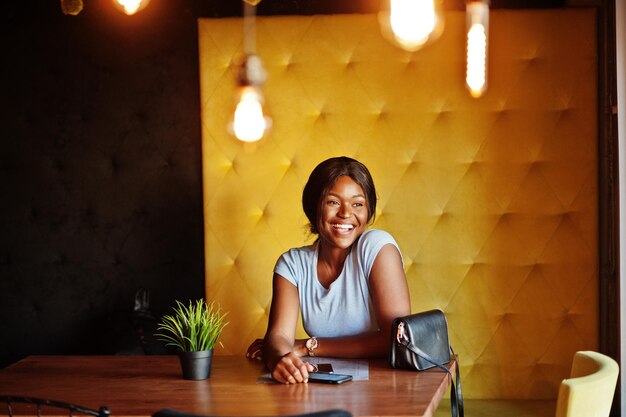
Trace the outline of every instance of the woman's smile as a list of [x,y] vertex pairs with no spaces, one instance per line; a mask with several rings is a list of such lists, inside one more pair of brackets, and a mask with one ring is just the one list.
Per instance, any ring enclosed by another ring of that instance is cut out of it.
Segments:
[[353,230],[354,230],[355,226],[351,224],[334,224],[333,227],[334,228],[341,233],[345,233],[350,232]]

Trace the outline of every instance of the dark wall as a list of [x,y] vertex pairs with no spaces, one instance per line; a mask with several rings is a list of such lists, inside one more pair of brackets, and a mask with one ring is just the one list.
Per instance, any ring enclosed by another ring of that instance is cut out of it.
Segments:
[[201,148],[196,18],[190,0],[152,1],[145,10],[130,18],[113,7],[111,0],[85,0],[85,9],[77,16],[63,16],[58,0],[3,2],[1,27],[2,39],[0,135],[0,367],[29,354],[81,354],[114,353],[125,348],[131,336],[129,321],[135,293],[139,288],[149,288],[152,308],[156,314],[170,309],[174,299],[185,300],[204,296],[204,269],[201,170]]
[[[113,6],[113,0],[84,0],[84,9],[78,16],[63,15],[59,0],[23,0],[4,2],[0,14],[1,75],[0,154],[0,368],[29,354],[107,354],[137,349],[131,318],[135,293],[141,288],[149,289],[154,315],[168,311],[175,300],[204,297],[204,264],[201,171],[201,147],[197,32],[196,17],[242,16],[242,5],[239,1],[203,0],[152,0],[147,8],[134,16],[126,16]],[[374,11],[373,0],[337,3],[331,0],[278,0],[259,4],[259,15]]]

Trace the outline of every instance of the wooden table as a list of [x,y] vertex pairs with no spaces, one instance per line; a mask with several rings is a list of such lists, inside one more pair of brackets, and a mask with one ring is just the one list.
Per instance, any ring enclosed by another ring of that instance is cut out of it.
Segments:
[[369,361],[369,379],[365,381],[353,381],[338,385],[313,383],[292,385],[257,382],[265,370],[259,362],[236,356],[214,356],[211,377],[206,381],[183,380],[177,356],[30,356],[0,371],[0,395],[27,396],[58,400],[96,409],[103,405],[110,407],[112,417],[146,417],[163,408],[171,408],[196,414],[219,416],[278,416],[341,408],[351,412],[356,416],[412,416],[432,416],[449,385],[449,376],[437,368],[422,372],[416,372],[390,369],[385,361],[377,360]]

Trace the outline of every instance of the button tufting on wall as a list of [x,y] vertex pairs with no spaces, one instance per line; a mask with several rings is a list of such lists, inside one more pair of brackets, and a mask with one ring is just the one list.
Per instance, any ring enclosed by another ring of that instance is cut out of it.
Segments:
[[143,207],[139,207],[132,210],[132,216],[135,222],[136,221],[141,221],[147,218],[147,210]]
[[235,57],[231,56],[229,60],[225,60],[215,66],[216,70],[218,70],[221,75],[229,74],[235,72],[235,69],[237,64],[234,63]]
[[222,175],[224,175],[228,172],[233,169],[233,161],[229,159],[224,158],[223,163],[220,165],[222,169]]
[[114,267],[118,267],[122,264],[121,257],[120,259],[119,255],[114,255],[111,260],[111,265],[116,266]]
[[557,120],[560,122],[563,122],[563,119],[567,118],[570,114],[571,113],[569,108],[559,108],[561,109],[556,109],[555,112],[557,116]]
[[66,257],[62,254],[58,254],[54,257],[53,262],[56,265],[64,265],[68,262],[67,261]]
[[500,121],[508,117],[509,116],[510,110],[506,108],[501,108],[494,111],[496,120],[498,120]]
[[293,159],[286,159],[283,163],[283,174],[287,172],[288,171],[292,170],[295,168]]
[[408,271],[413,265],[413,259],[409,257],[407,257],[403,258],[403,259],[405,270],[406,271]]
[[451,112],[448,110],[441,110],[437,112],[436,111],[436,116],[434,122],[435,123],[442,123],[446,122]]
[[32,315],[36,317],[40,315],[41,314],[43,310],[40,304],[36,303],[33,303],[32,306]]
[[111,174],[112,175],[116,175],[119,170],[119,163],[116,157],[112,156],[109,161],[109,171]]
[[173,158],[170,156],[168,156],[168,157],[164,159],[164,164],[167,169],[171,169],[171,168],[175,167],[175,163]]
[[38,220],[39,218],[39,212],[35,207],[31,208],[28,214],[30,221],[34,222]]
[[253,207],[251,210],[251,216],[258,222],[264,215],[264,210],[258,207]]
[[[266,322],[249,319],[270,305],[272,268],[277,257],[288,248],[308,244],[300,202],[302,187],[315,164],[339,152],[363,161],[371,169],[381,201],[373,227],[390,231],[399,244],[404,260],[413,311],[442,306],[449,315],[451,338],[457,340],[470,394],[476,398],[504,398],[555,397],[552,383],[561,377],[555,371],[530,375],[524,369],[538,357],[563,359],[575,346],[594,346],[597,302],[596,212],[597,192],[594,179],[597,165],[595,120],[596,92],[593,51],[571,44],[571,26],[580,27],[593,38],[595,17],[586,11],[565,11],[567,18],[558,18],[564,11],[504,12],[494,11],[493,46],[491,90],[487,99],[471,103],[462,88],[462,54],[450,54],[453,37],[441,37],[441,44],[415,54],[399,51],[372,34],[372,16],[262,17],[263,56],[274,57],[272,81],[266,87],[275,120],[280,120],[275,141],[253,156],[234,150],[215,129],[214,117],[219,117],[223,102],[213,60],[220,59],[209,45],[224,22],[201,18],[201,62],[207,75],[202,86],[204,183],[207,293],[218,294],[242,327],[225,332],[223,340],[227,353],[243,353],[253,337],[262,336]],[[574,304],[580,313],[566,329],[556,328],[562,306]],[[237,175],[221,170],[221,159],[240,158]],[[450,12],[450,27],[461,33],[465,14]],[[560,222],[564,206],[575,201],[576,214]],[[269,207],[259,222],[249,213],[252,207]],[[236,254],[241,258],[236,272],[222,264]],[[570,116],[559,120],[557,112],[571,107]],[[529,69],[521,57],[538,57]],[[284,73],[295,58],[298,66]],[[572,101],[566,105],[561,98],[570,96]],[[505,361],[513,353],[517,361]]]
[[506,220],[511,216],[511,213],[509,212],[503,212],[499,214],[499,221]]
[[230,161],[230,169],[232,169],[236,174],[238,171],[238,163],[237,156]]
[[54,159],[53,164],[54,169],[58,172],[60,173],[64,173],[66,168],[65,165],[65,164],[62,160],[57,158],[58,159]]
[[528,56],[530,57],[525,57],[520,59],[520,64],[522,68],[522,71],[527,71],[531,73],[534,73],[538,71],[538,66],[537,64],[539,60],[538,57],[534,56]]

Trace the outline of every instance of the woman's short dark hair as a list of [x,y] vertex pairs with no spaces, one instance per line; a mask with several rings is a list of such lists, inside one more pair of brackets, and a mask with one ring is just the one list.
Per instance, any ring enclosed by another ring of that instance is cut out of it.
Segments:
[[366,166],[358,161],[348,157],[343,156],[328,159],[320,163],[312,172],[304,188],[302,196],[302,203],[304,211],[309,221],[311,233],[315,234],[319,233],[317,226],[318,220],[318,214],[321,200],[341,176],[348,176],[358,184],[363,190],[365,194],[368,211],[368,223],[375,218],[376,202],[377,198],[374,183],[370,173]]

